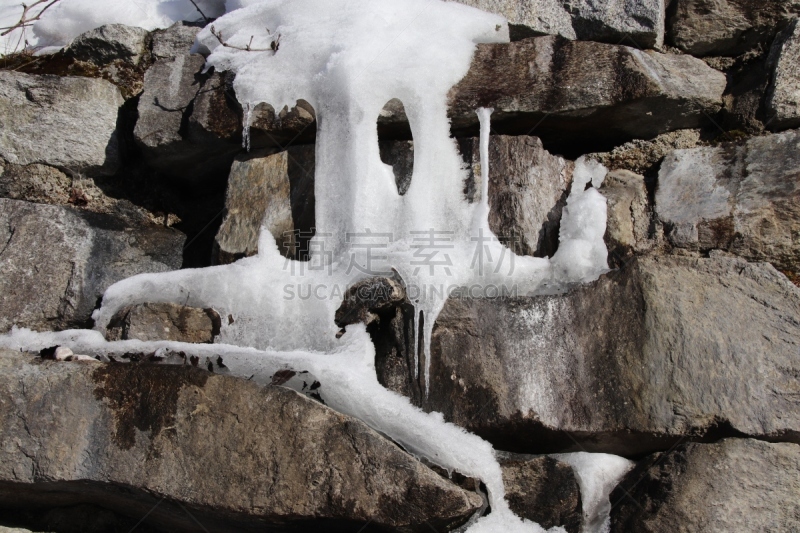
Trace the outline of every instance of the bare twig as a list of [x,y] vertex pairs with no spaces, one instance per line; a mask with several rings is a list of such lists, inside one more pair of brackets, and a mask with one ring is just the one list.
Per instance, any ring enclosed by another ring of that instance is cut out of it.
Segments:
[[[222,33],[216,30],[213,24],[210,29],[211,34],[215,37],[222,46],[233,49],[250,52],[260,52],[271,51],[275,54],[278,50],[280,45],[280,39],[281,35],[279,33],[271,42],[269,49],[252,48],[252,44],[254,36],[251,36],[249,43],[243,47],[232,45],[224,40]],[[270,30],[268,28],[266,33],[271,34]]]
[[[31,5],[21,4],[23,12],[19,21],[14,25],[0,29],[5,30],[0,33],[0,36],[5,36],[17,29],[30,26],[33,22],[38,21],[45,11],[61,0],[36,0]],[[36,7],[43,4],[46,4],[39,12],[34,15],[29,17],[30,11]]]
[[196,0],[189,0],[195,8],[200,14],[206,22],[209,22],[211,19],[205,15],[198,5],[195,1]]

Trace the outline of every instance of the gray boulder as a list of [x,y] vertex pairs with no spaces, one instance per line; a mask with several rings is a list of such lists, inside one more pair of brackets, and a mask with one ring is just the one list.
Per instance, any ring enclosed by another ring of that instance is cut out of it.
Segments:
[[607,149],[632,139],[649,139],[668,131],[696,127],[707,122],[707,115],[719,111],[726,82],[725,75],[709,67],[702,61],[688,56],[663,54],[622,46],[566,40],[558,37],[540,37],[508,44],[483,44],[478,46],[470,71],[449,93],[449,111],[453,130],[458,136],[477,129],[477,118],[474,110],[479,107],[493,107],[492,124],[494,132],[505,134],[533,134],[545,139],[548,149],[574,152],[576,143]]
[[190,54],[195,38],[201,27],[180,20],[168,28],[154,31],[152,35],[151,54],[155,60],[168,59],[175,59],[177,56]]
[[145,51],[148,32],[143,28],[127,26],[122,24],[107,24],[84,33],[75,38],[65,51],[67,55],[81,61],[91,62],[97,65],[106,65],[118,59],[136,65]]
[[784,133],[752,138],[742,143],[675,151],[664,160],[659,173],[655,209],[671,244],[677,247],[698,250],[723,249],[752,260],[769,261],[782,270],[797,272],[800,261],[800,243],[796,237],[800,232],[800,131],[790,131]]
[[663,41],[665,9],[663,0],[614,0],[608,1],[582,0],[457,0],[461,3],[502,15],[508,20],[512,40],[544,35],[559,35],[566,38],[626,44],[638,47],[660,47]]
[[202,73],[206,60],[199,54],[183,54],[170,59],[157,60],[147,71],[144,78],[144,89],[138,104],[139,117],[134,130],[134,136],[148,164],[157,170],[169,176],[198,183],[208,178],[217,178],[227,174],[234,156],[241,149],[240,142],[209,133],[203,126],[209,121],[195,121],[190,128],[185,127],[190,116],[197,97],[203,91],[211,90],[219,80],[219,76],[208,77]]
[[625,477],[612,494],[611,531],[646,531],[656,533],[682,531],[702,531],[712,533],[739,531],[800,531],[800,446],[789,443],[770,443],[746,439],[726,439],[714,444],[683,444],[673,451],[655,454],[644,459]]
[[456,0],[460,3],[504,16],[508,21],[512,41],[533,36],[550,35],[560,35],[566,38],[573,39],[577,38],[570,15],[561,0]]
[[144,341],[166,340],[191,343],[212,343],[220,331],[221,321],[219,314],[211,308],[202,309],[173,304],[157,304],[147,303],[124,308],[117,312],[112,318],[107,328],[106,336],[107,340],[121,340],[136,339]]
[[580,533],[583,520],[581,494],[579,485],[572,467],[568,464],[547,456],[530,457],[503,453],[499,458],[506,492],[505,497],[512,511],[519,516],[535,522],[544,528],[563,527],[567,533]]
[[684,51],[696,56],[718,55],[733,56],[741,54],[761,43],[768,43],[779,29],[793,14],[800,13],[800,1],[796,0],[673,0],[671,10],[673,14],[668,22],[668,39],[670,43]]
[[0,448],[0,509],[39,509],[86,504],[96,505],[164,531],[196,531],[199,525],[210,531],[356,531],[367,523],[380,530],[416,531],[443,530],[461,524],[483,504],[481,496],[460,489],[357,420],[334,411],[291,390],[276,386],[262,387],[254,383],[185,366],[160,365],[44,362],[21,353],[3,351],[0,357],[0,388],[6,401],[0,402],[1,440],[14,445]]
[[131,225],[129,220],[115,216],[81,211],[74,208],[30,203],[0,198],[0,242],[4,243],[0,251],[0,331],[7,331],[14,325],[40,330],[47,330],[86,326],[99,299],[109,285],[141,272],[161,272],[181,268],[184,235],[174,230],[154,225]]
[[564,0],[564,4],[571,16],[577,39],[590,40],[620,44],[642,48],[659,48],[663,45],[665,20],[665,0]]
[[584,450],[629,455],[668,448],[681,439],[711,439],[728,434],[742,434],[800,442],[800,414],[795,407],[798,369],[797,340],[800,336],[800,290],[768,264],[753,264],[734,258],[649,257],[633,259],[621,269],[563,295],[490,299],[450,298],[436,321],[432,338],[429,394],[425,397],[424,377],[414,378],[412,357],[405,344],[413,315],[388,317],[370,330],[376,343],[378,379],[426,410],[442,412],[445,418],[486,438],[499,449],[525,453]]
[[265,151],[256,151],[237,157],[233,164],[229,178],[226,199],[226,213],[216,237],[216,260],[223,264],[232,262],[239,258],[254,255],[258,252],[259,235],[262,228],[272,233],[280,252],[291,258],[307,255],[309,241],[313,233],[314,220],[314,146],[300,145],[275,154]]
[[0,132],[0,156],[12,164],[27,165],[33,163],[47,164],[75,174],[113,174],[119,165],[119,154],[117,126],[118,113],[123,100],[118,88],[106,80],[81,77],[64,77],[48,75],[33,75],[10,71],[0,71],[0,122],[3,126]]
[[[491,135],[489,145],[489,225],[491,230],[517,254],[522,255],[551,256],[557,248],[561,214],[572,180],[573,163],[546,151],[538,137]],[[481,181],[479,138],[467,138],[459,141],[460,150],[467,165],[468,173],[466,190],[469,201],[480,201]]]
[[800,70],[798,66],[800,62],[800,19],[794,19],[785,30],[778,35],[773,44],[770,53],[769,62],[772,68],[772,80],[767,93],[766,103],[768,127],[774,130],[800,127]]

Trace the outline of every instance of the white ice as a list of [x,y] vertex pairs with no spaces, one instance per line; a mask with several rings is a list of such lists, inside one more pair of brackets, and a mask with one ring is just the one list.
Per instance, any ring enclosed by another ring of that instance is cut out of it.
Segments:
[[[421,359],[426,391],[437,385],[428,379],[430,340],[435,319],[452,290],[462,286],[515,286],[519,294],[553,293],[579,282],[594,280],[607,269],[605,242],[606,202],[597,189],[605,176],[604,167],[581,159],[576,164],[572,191],[563,214],[559,249],[552,259],[515,256],[489,231],[488,152],[490,110],[478,110],[481,126],[481,199],[470,205],[462,194],[465,175],[447,117],[447,93],[467,72],[477,43],[507,42],[508,28],[505,19],[460,4],[431,0],[263,0],[259,2],[236,1],[237,9],[213,22],[213,28],[229,46],[223,46],[208,26],[199,33],[195,49],[207,55],[207,66],[236,72],[235,91],[245,110],[265,101],[277,110],[303,99],[314,105],[317,118],[315,191],[317,236],[312,240],[310,262],[286,261],[268,231],[262,231],[258,255],[230,265],[135,276],[109,287],[94,318],[98,332],[33,333],[18,329],[0,343],[30,349],[56,344],[68,346],[78,353],[150,350],[176,343],[105,342],[100,335],[116,311],[131,304],[168,302],[216,309],[224,318],[220,336],[215,346],[183,345],[179,349],[196,354],[224,353],[226,364],[235,375],[269,375],[286,366],[313,372],[326,385],[326,401],[337,410],[356,416],[413,452],[451,470],[482,479],[489,490],[492,513],[474,523],[469,531],[542,531],[538,526],[515,517],[507,507],[499,466],[488,443],[443,420],[441,413],[424,413],[402,397],[381,387],[376,379],[373,348],[363,327],[350,327],[340,340],[333,319],[346,287],[363,277],[397,270],[409,287],[418,287],[412,302],[424,318]],[[391,168],[379,159],[376,119],[386,102],[394,98],[402,99],[414,138],[414,170],[407,194],[399,195]],[[86,25],[87,0],[62,0],[63,34],[43,23],[34,30],[62,41]],[[175,15],[163,10],[175,3],[150,1],[141,20],[157,25]],[[382,245],[376,258],[357,238]]]
[[583,526],[582,533],[608,533],[610,529],[610,515],[612,504],[609,499],[610,494],[625,474],[632,469],[635,463],[624,458],[614,455],[598,453],[577,452],[572,453],[552,455],[557,459],[571,465],[576,475],[581,492],[583,511]]

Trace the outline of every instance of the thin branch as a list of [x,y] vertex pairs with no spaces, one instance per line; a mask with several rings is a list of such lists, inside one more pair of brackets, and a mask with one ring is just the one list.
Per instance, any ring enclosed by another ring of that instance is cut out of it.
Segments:
[[[275,54],[279,48],[281,35],[279,33],[272,41],[269,49],[252,48],[252,43],[254,36],[251,36],[249,43],[243,47],[232,45],[225,41],[221,32],[217,31],[213,25],[212,25],[210,29],[211,34],[215,37],[222,46],[233,49],[250,52],[260,52],[271,51]],[[268,34],[272,33],[267,29]]]
[[[33,22],[38,21],[45,11],[61,0],[37,0],[29,6],[22,2],[23,12],[21,18],[17,23],[4,29],[0,36],[5,36],[17,29],[30,26]],[[46,4],[36,15],[28,18],[29,11],[42,4]]]
[[205,15],[198,5],[195,1],[196,0],[189,0],[195,8],[200,14],[206,22],[209,22],[211,19]]

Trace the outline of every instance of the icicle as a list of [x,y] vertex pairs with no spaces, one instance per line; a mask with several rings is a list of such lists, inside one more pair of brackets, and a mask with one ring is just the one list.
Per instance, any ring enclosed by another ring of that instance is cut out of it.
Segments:
[[244,104],[243,125],[243,142],[242,147],[248,152],[250,152],[251,144],[250,132],[252,120],[252,107],[249,102]]
[[414,315],[413,338],[413,346],[414,368],[414,376],[415,380],[419,378],[419,339],[420,331],[419,327],[420,319],[420,311],[416,304],[414,306]]
[[480,154],[481,176],[481,210],[486,217],[484,220],[488,228],[489,199],[489,145],[491,125],[491,114],[495,111],[491,108],[486,108],[480,107],[476,112],[479,118],[480,126]]

